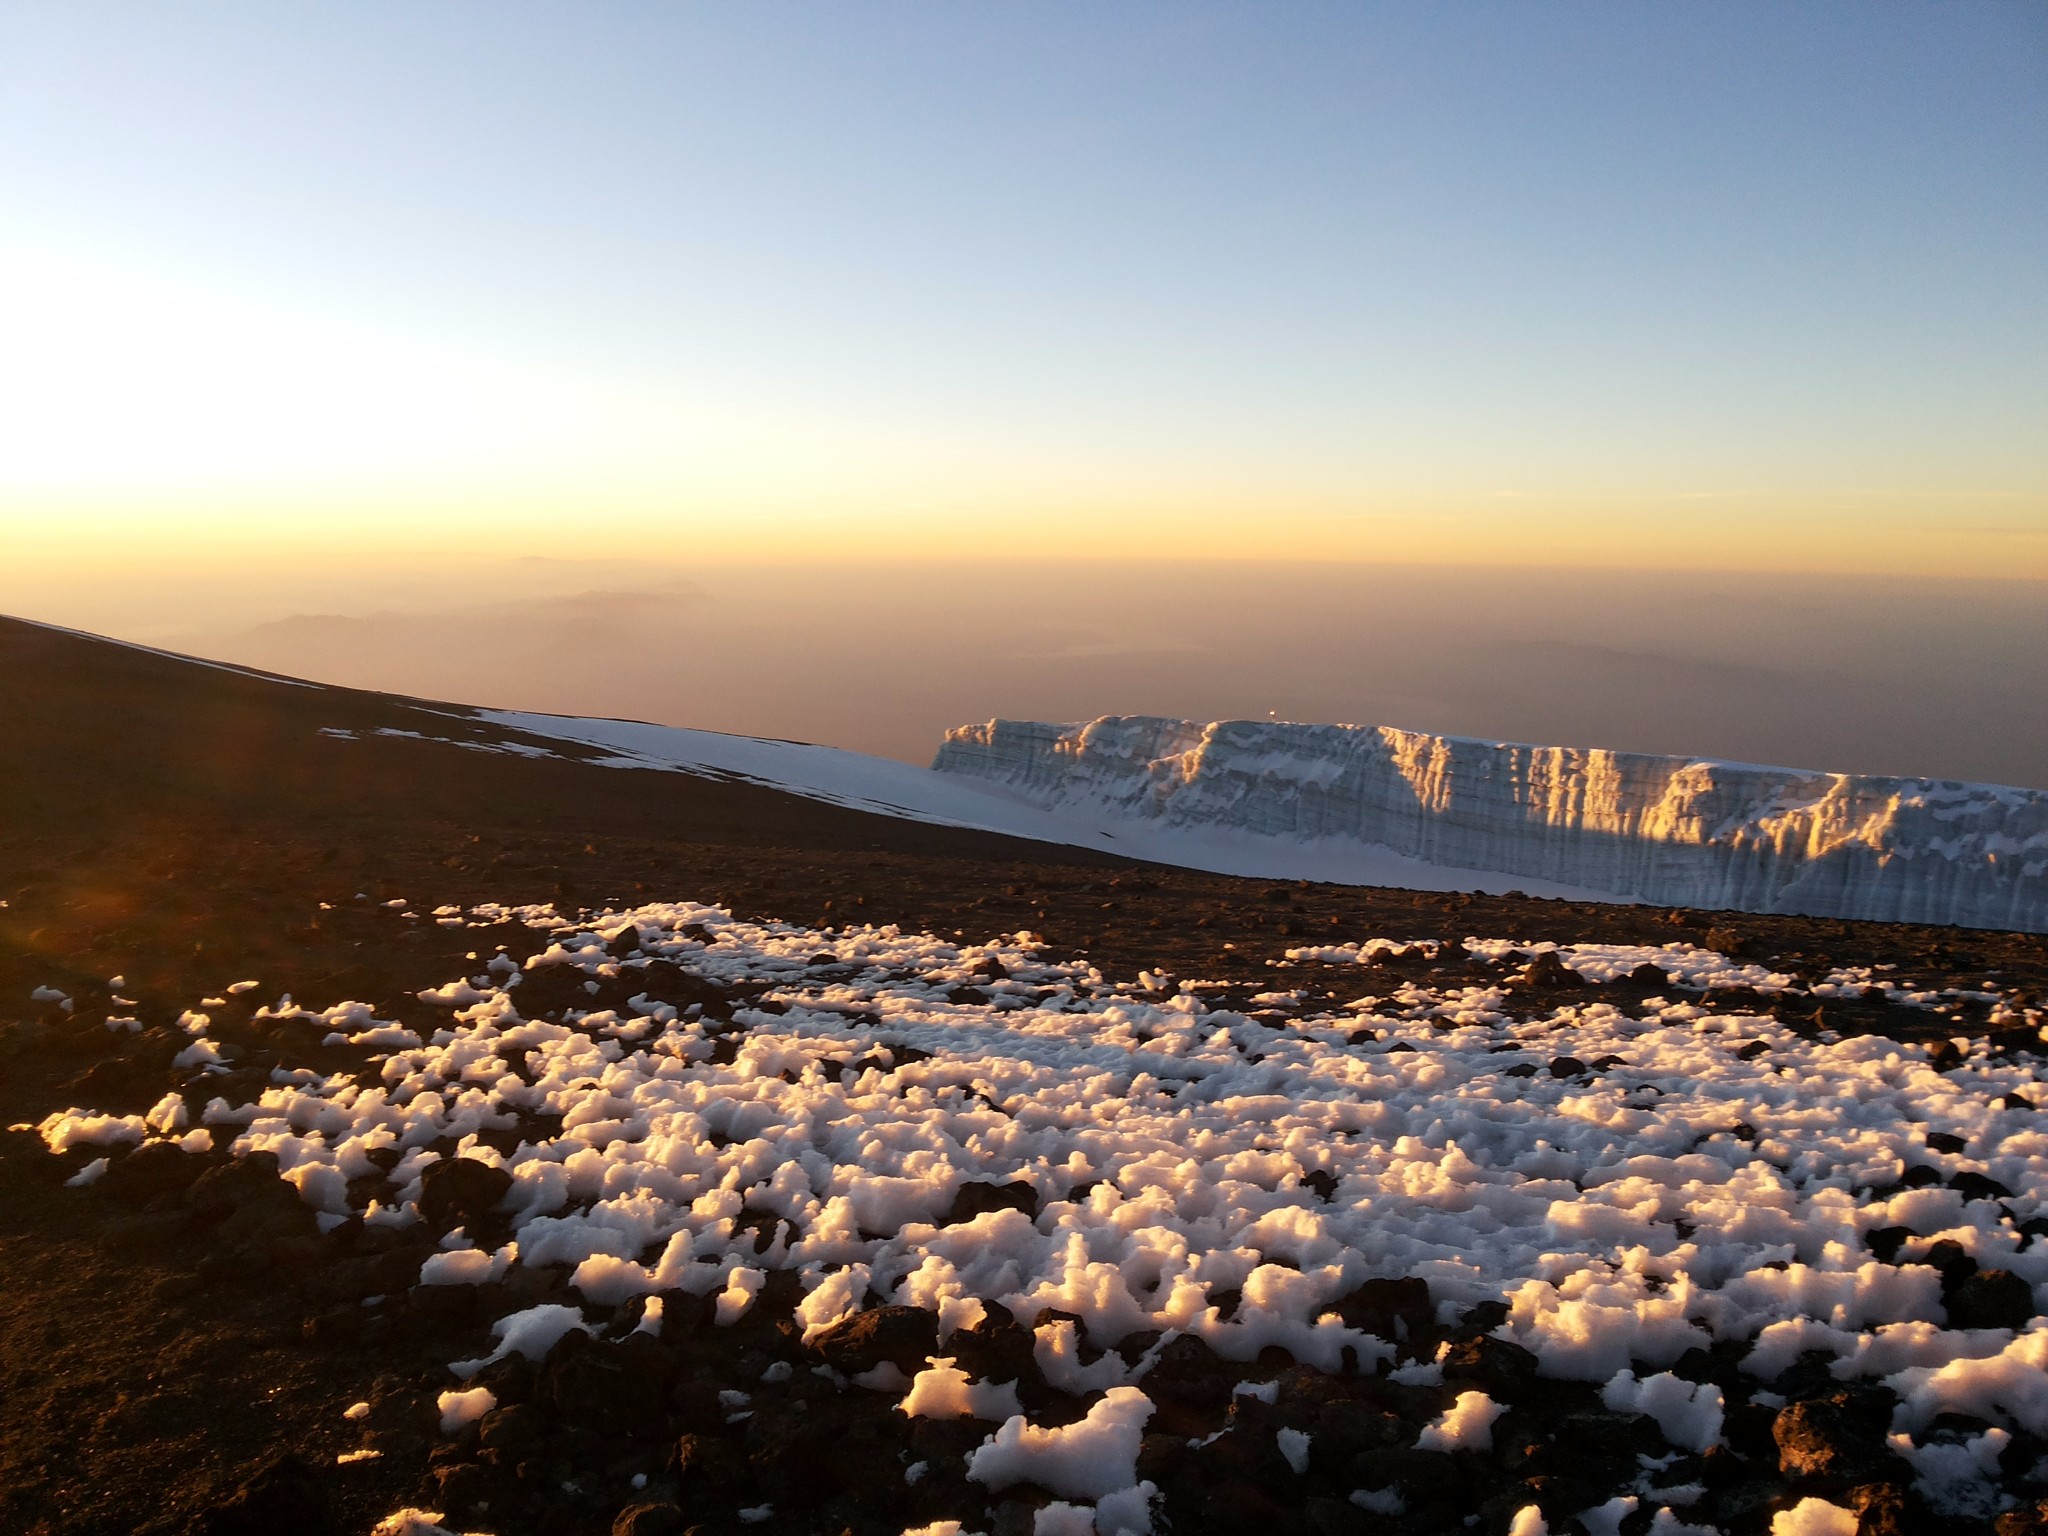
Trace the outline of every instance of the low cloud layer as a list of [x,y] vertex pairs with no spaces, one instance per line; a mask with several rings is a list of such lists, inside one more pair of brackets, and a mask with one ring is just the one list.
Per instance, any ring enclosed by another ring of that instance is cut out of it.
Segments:
[[[615,716],[836,744],[922,763],[949,725],[996,716],[1075,719],[1110,713],[1353,721],[1529,741],[1705,755],[1808,767],[2043,785],[2048,736],[2037,693],[2048,668],[2048,585],[1461,568],[1020,564],[1008,561],[886,567],[739,567],[687,573],[613,566],[553,574],[538,590],[510,565],[446,599],[291,617],[150,636],[197,653],[357,686],[508,707]],[[587,590],[559,590],[568,574],[593,581]]]

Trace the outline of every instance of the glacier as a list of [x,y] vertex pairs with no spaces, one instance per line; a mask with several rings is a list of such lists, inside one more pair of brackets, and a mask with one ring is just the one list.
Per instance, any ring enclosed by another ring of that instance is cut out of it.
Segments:
[[1384,727],[1108,716],[1081,725],[999,719],[949,730],[932,764],[934,771],[997,786],[1035,807],[1100,828],[1227,836],[1316,853],[1317,877],[1338,880],[1347,857],[1364,867],[1378,856],[1530,880],[1529,891],[1562,886],[1660,905],[2048,932],[2048,792],[2014,787],[1801,770],[1687,757],[1497,742]]

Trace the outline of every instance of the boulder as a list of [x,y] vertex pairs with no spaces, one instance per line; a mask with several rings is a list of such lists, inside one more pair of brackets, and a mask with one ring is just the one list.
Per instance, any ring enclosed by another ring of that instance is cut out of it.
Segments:
[[1536,1377],[1539,1360],[1531,1351],[1511,1341],[1482,1335],[1452,1343],[1442,1360],[1445,1383],[1481,1390],[1496,1401],[1509,1402],[1522,1393]]
[[422,1217],[437,1231],[473,1224],[489,1216],[512,1187],[512,1176],[504,1170],[472,1158],[454,1156],[428,1165],[422,1175],[422,1190],[418,1203]]
[[1886,1445],[1885,1436],[1889,1421],[1888,1394],[1841,1392],[1829,1397],[1790,1404],[1778,1413],[1772,1429],[1782,1475],[1798,1483],[1839,1488],[1904,1480],[1908,1468]]
[[925,1368],[927,1358],[939,1352],[935,1314],[918,1307],[892,1305],[858,1312],[838,1322],[813,1341],[812,1348],[833,1368],[849,1375],[861,1373],[885,1362],[892,1363],[911,1375]]
[[952,1225],[972,1220],[982,1214],[1009,1209],[1018,1210],[1035,1220],[1040,1208],[1040,1199],[1036,1188],[1026,1181],[1014,1181],[1000,1184],[987,1181],[969,1181],[960,1186],[941,1224]]
[[2035,1315],[2033,1288],[2023,1279],[2007,1270],[1979,1270],[1964,1279],[1947,1294],[1945,1303],[1950,1327],[1962,1329],[2023,1329]]

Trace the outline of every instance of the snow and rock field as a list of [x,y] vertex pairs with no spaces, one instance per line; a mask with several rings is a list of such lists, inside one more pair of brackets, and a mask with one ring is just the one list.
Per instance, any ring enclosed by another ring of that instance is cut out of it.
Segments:
[[[1052,1533],[1245,1530],[1260,1522],[1320,1532],[1808,1533],[2011,1526],[2048,1493],[2048,1091],[2036,1008],[1995,990],[1903,989],[1871,971],[1802,978],[1698,946],[1383,939],[1287,948],[1255,983],[1146,972],[1121,980],[1017,933],[982,943],[880,926],[742,920],[706,903],[659,903],[558,916],[552,907],[443,907],[432,922],[483,936],[466,972],[384,1009],[356,1001],[310,1011],[261,986],[192,1000],[163,1097],[141,1114],[76,1104],[34,1127],[77,1184],[214,1209],[227,1234],[256,1189],[289,1186],[297,1215],[362,1283],[309,1331],[424,1329],[443,1364],[412,1392],[440,1435],[431,1487],[384,1530],[525,1531],[548,1492],[557,1529]],[[1918,1045],[1829,1027],[1837,999],[1977,1025]],[[235,1064],[261,1045],[278,1063],[257,1077]]]
[[365,1536],[374,1528],[544,1536],[1115,1532],[1566,1533],[2024,1532],[2041,1528],[2041,1030],[2048,950],[2028,935],[1423,890],[1240,880],[971,829],[884,786],[760,762],[526,733],[469,711],[264,678],[0,620],[0,1312],[0,1530],[41,1536]]

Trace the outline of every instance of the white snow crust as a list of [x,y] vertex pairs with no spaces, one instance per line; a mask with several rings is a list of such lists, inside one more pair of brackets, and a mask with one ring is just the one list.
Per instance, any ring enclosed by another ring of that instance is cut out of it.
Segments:
[[933,764],[939,772],[1001,786],[1039,807],[1108,829],[1141,828],[1197,835],[1221,832],[1299,846],[1304,856],[1401,857],[1440,867],[1482,870],[1668,905],[2048,931],[2048,793],[2012,787],[1809,771],[1691,758],[1493,742],[1380,727],[1237,721],[1210,723],[1126,715],[1076,725],[997,720],[950,731]]

